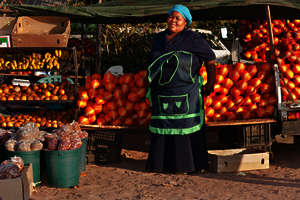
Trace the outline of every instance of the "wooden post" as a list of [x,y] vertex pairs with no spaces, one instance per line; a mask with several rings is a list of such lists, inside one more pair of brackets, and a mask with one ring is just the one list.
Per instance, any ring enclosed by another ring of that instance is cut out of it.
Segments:
[[272,20],[271,18],[270,7],[268,3],[265,8],[266,8],[267,19],[269,32],[270,36],[271,53],[272,56],[274,53],[274,37],[272,27]]
[[96,38],[97,44],[97,49],[96,54],[97,52],[96,63],[96,67],[95,72],[100,74],[102,73],[101,64],[101,40],[102,28],[101,24],[97,24],[97,34]]

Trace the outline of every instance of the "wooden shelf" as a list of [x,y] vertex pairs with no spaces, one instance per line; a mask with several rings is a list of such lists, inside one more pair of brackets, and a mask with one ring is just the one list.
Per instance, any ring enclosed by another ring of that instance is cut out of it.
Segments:
[[148,129],[148,126],[120,126],[104,125],[103,126],[97,125],[80,125],[81,129],[84,130],[131,130]]
[[206,126],[210,127],[225,126],[229,126],[246,125],[264,124],[270,123],[274,123],[278,122],[274,119],[270,118],[259,118],[261,119],[256,119],[242,120],[226,121],[212,122],[208,122],[207,121]]

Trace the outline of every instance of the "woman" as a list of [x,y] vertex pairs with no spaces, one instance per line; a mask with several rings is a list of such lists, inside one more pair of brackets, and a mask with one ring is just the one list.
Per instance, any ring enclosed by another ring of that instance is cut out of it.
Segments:
[[201,37],[198,33],[192,31],[187,28],[192,22],[192,17],[188,8],[182,5],[176,5],[168,11],[168,29],[156,35],[150,55],[152,63],[148,68],[149,91],[147,95],[152,105],[152,116],[149,127],[152,134],[150,150],[146,166],[146,170],[156,172],[179,173],[198,172],[207,168],[208,164],[207,151],[203,129],[204,117],[203,102],[201,94],[202,78],[199,77],[198,72],[203,62],[205,62],[208,75],[208,81],[204,89],[205,94],[212,92],[215,79],[215,55],[209,46],[206,40]]

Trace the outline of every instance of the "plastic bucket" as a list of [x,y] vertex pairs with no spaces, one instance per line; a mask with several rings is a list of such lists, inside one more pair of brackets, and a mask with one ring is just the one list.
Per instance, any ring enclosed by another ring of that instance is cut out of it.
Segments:
[[40,150],[36,151],[23,152],[19,151],[7,151],[7,156],[10,157],[17,156],[22,158],[24,162],[25,165],[30,165],[28,164],[32,163],[33,171],[33,181],[36,186],[40,184],[41,183],[40,178]]
[[80,172],[85,171],[86,167],[86,156],[87,142],[87,138],[83,138],[85,139],[82,139],[82,145],[80,149],[81,152],[79,153],[81,154],[80,157]]
[[79,169],[80,163],[80,158],[81,148],[78,148],[78,149],[66,151],[44,151],[43,153],[45,168],[45,179],[46,181],[48,186],[53,187],[62,188],[66,188],[75,186],[79,184],[79,177],[80,173]]

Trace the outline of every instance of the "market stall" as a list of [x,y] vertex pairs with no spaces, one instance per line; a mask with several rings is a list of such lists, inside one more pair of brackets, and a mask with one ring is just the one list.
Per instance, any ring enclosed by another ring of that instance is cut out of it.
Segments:
[[[248,33],[256,33],[250,36],[256,39],[261,36],[264,40],[269,41],[264,46],[256,47],[263,44],[263,40],[259,40],[252,44],[246,31],[240,35],[244,42],[245,52],[249,49],[251,57],[243,56],[253,63],[247,64],[240,62],[234,64],[222,65],[217,66],[218,72],[218,82],[215,87],[215,94],[205,98],[207,122],[207,127],[217,127],[232,126],[241,128],[245,142],[241,145],[245,147],[256,146],[270,147],[272,141],[271,134],[271,124],[278,124],[282,119],[276,114],[281,113],[280,81],[265,79],[275,73],[271,64],[274,60],[267,58],[258,58],[258,54],[253,53],[253,48],[266,51],[267,46],[270,50],[276,39],[269,36],[267,21],[254,25],[261,28],[258,32],[253,26],[249,26]],[[116,77],[111,74],[96,74],[86,77],[85,85],[80,88],[77,99],[78,111],[78,119],[83,130],[91,131],[91,141],[97,141],[90,144],[99,146],[98,151],[114,146],[119,157],[122,143],[122,135],[134,130],[147,133],[147,121],[152,117],[149,113],[149,102],[145,99],[146,89],[145,71],[141,71],[135,74],[126,74]],[[170,1],[152,1],[136,4],[131,4],[112,2],[101,5],[88,7],[50,7],[38,5],[11,5],[10,8],[18,10],[19,15],[50,15],[70,16],[71,21],[79,21],[87,23],[113,23],[155,21],[161,21],[166,17],[165,13],[170,7]],[[231,2],[217,1],[205,3],[201,1],[183,2],[179,1],[175,3],[183,3],[190,7],[195,20],[200,19],[208,19],[245,18],[266,19],[266,3],[271,10],[272,18],[299,18],[299,3],[289,1],[243,2]],[[282,32],[294,31],[292,35],[293,40],[299,45],[299,31],[291,27],[293,23],[295,27],[299,27],[296,20],[283,21],[288,26],[282,27],[280,23],[273,20],[274,26]],[[289,85],[284,100],[290,100],[294,103],[298,99],[298,95],[289,99],[291,91],[298,87],[298,83],[294,83],[295,87]],[[292,112],[290,120],[297,120],[298,107],[293,104]],[[284,57],[286,62],[296,68],[299,64],[297,59],[292,62],[289,57]],[[294,79],[287,70],[282,73],[288,81]],[[199,71],[200,75],[205,79],[205,71]],[[291,47],[297,53],[299,49],[296,45]],[[257,136],[264,139],[259,141],[253,136]],[[255,9],[257,16],[250,15]],[[282,45],[279,41],[275,46]],[[286,37],[276,33],[280,37]],[[227,68],[227,72],[221,71]],[[294,71],[295,76],[299,73]],[[251,22],[244,24],[248,26]],[[75,64],[75,69],[79,65]]]

